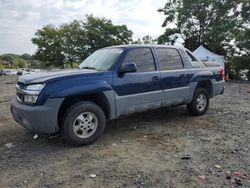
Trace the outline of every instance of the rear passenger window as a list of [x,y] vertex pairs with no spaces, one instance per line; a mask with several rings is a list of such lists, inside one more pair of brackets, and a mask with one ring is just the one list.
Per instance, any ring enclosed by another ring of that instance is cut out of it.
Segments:
[[137,48],[139,49],[134,49],[129,52],[124,61],[124,64],[129,63],[135,63],[137,66],[137,72],[146,72],[155,71],[155,65],[153,56],[151,50],[148,48]]
[[181,58],[178,51],[176,49],[170,48],[156,48],[159,60],[160,68],[162,70],[169,70],[182,69],[183,67],[182,59]]

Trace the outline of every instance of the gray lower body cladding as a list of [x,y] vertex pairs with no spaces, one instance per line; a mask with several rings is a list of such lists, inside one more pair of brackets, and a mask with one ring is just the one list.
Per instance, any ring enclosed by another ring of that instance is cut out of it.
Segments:
[[41,133],[50,134],[55,133],[59,131],[57,117],[60,106],[64,99],[65,98],[56,98],[48,99],[44,105],[40,106],[33,106],[25,105],[17,101],[16,97],[13,97],[11,101],[11,112],[13,117],[15,121],[24,127],[36,133]]
[[225,81],[221,81],[219,82],[214,82],[213,85],[213,96],[215,96],[223,94],[224,90],[224,87]]

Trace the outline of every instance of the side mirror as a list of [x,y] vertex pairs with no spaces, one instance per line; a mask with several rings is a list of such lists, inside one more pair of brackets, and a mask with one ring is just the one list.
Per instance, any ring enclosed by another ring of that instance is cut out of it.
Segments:
[[136,72],[137,71],[137,67],[135,63],[128,63],[124,65],[123,65],[120,70],[119,72],[123,74],[131,72]]

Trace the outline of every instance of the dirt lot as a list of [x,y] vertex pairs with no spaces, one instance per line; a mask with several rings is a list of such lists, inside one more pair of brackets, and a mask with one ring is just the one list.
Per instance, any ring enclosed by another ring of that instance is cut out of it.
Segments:
[[[16,124],[11,117],[9,110],[9,101],[11,96],[15,95],[15,85],[16,77],[0,77],[0,187],[130,187],[237,187],[235,176],[241,181],[243,187],[250,187],[250,94],[245,93],[249,83],[227,83],[224,95],[212,99],[209,111],[203,117],[195,117],[189,116],[184,106],[164,109],[139,114],[109,122],[104,135],[95,143],[86,147],[76,148],[63,144],[60,137],[55,138],[39,137],[34,141],[33,134]],[[234,175],[236,171],[242,173],[241,177]],[[6,143],[12,143],[14,147],[6,147]],[[198,176],[205,176],[205,180],[201,180]],[[190,159],[181,159],[186,156],[190,156]],[[96,177],[89,177],[94,173]]]

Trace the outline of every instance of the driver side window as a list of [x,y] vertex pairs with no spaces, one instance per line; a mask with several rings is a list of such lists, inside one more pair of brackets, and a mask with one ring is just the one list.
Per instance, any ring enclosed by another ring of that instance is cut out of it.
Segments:
[[124,66],[127,63],[135,63],[137,66],[137,72],[149,72],[154,71],[156,70],[153,56],[150,48],[138,48],[136,49],[132,49],[127,55],[123,63]]

